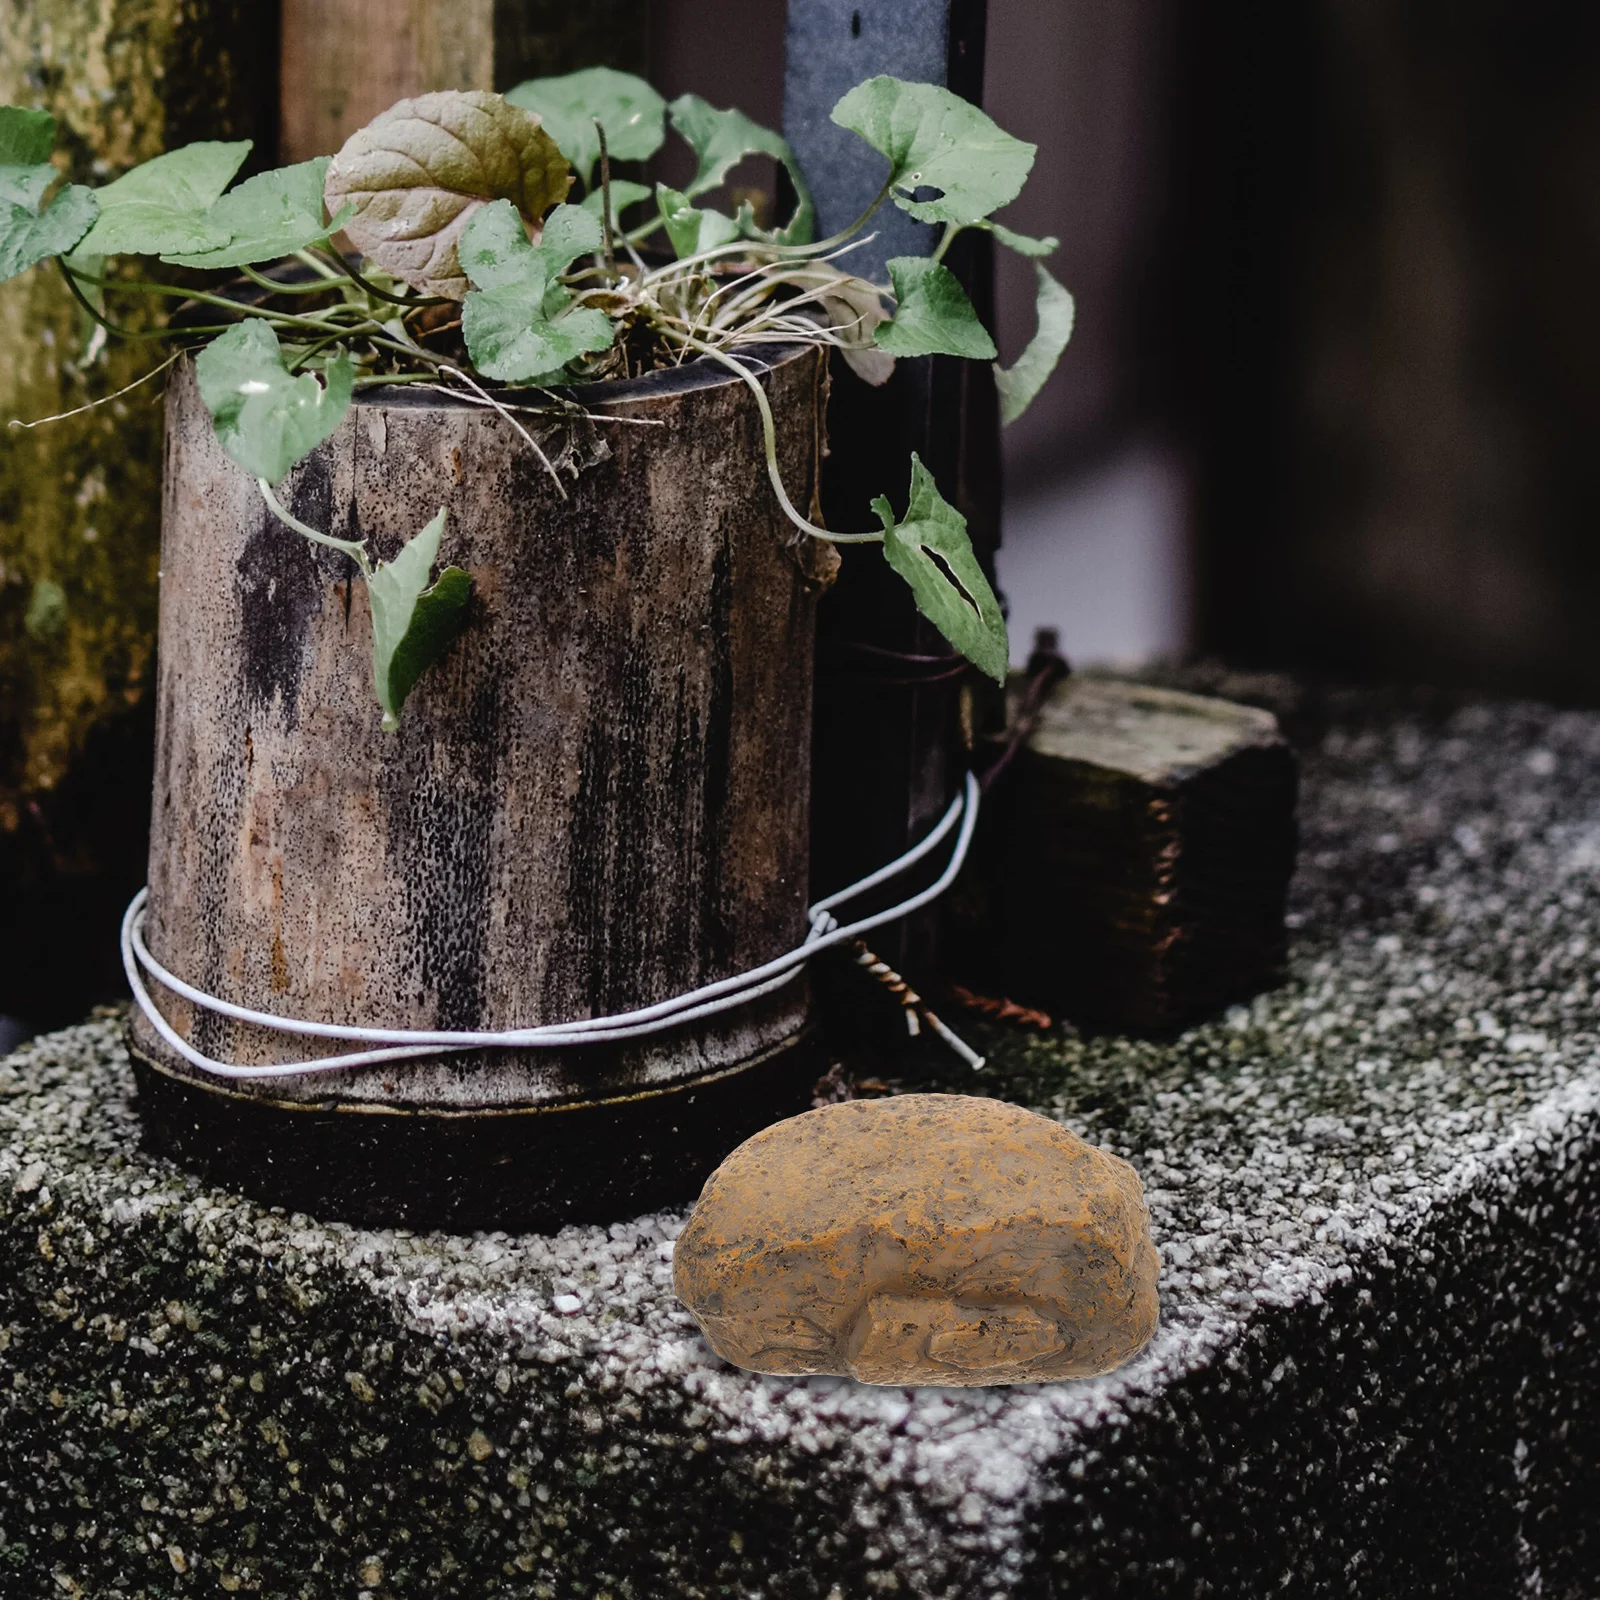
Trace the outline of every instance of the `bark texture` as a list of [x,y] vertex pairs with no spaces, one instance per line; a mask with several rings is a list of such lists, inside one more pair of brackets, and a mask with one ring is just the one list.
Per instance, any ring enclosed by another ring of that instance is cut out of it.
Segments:
[[[148,343],[116,345],[88,357],[89,326],[54,269],[42,266],[0,286],[0,1008],[42,1023],[68,1019],[121,988],[115,955],[115,909],[138,882],[143,855],[156,601],[161,414],[158,382],[102,408],[27,431],[6,425],[63,413],[114,393],[161,360]],[[29,0],[0,6],[0,102],[46,109],[56,117],[64,171],[75,181],[99,185],[168,148],[196,138],[255,138],[258,156],[271,157],[271,86],[258,69],[274,33],[269,9],[243,0]],[[115,320],[139,329],[151,314],[132,296],[115,301]]]
[[[417,685],[396,735],[384,735],[371,685],[368,599],[347,558],[298,538],[266,512],[253,483],[223,455],[187,368],[169,392],[156,778],[150,862],[150,946],[169,968],[218,997],[278,1014],[361,1025],[500,1030],[640,1007],[756,964],[796,944],[805,930],[813,597],[765,475],[754,397],[720,366],[697,365],[595,392],[607,454],[569,479],[565,500],[520,436],[500,416],[413,391],[362,397],[334,437],[298,467],[281,491],[299,518],[390,556],[444,504],[449,516],[441,558],[474,574],[472,617],[462,641]],[[733,1066],[798,1034],[807,1012],[803,977],[762,1003],[639,1046],[453,1056],[249,1089],[274,1101],[477,1108],[588,1101],[674,1085]],[[814,482],[824,388],[819,354],[787,352],[769,375],[785,478],[801,494]],[[167,999],[168,1016],[206,1052],[249,1063],[293,1058],[293,1045]],[[184,1073],[139,1020],[135,1044],[158,1063]]]

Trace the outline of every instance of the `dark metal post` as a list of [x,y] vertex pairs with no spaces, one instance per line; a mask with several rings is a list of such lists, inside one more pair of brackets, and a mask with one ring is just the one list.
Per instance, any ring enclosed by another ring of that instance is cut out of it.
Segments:
[[[813,790],[813,884],[830,891],[906,848],[944,810],[960,771],[959,674],[942,638],[917,615],[903,586],[871,547],[847,551],[841,578],[821,606]],[[847,227],[869,204],[885,176],[882,158],[828,117],[839,98],[859,81],[878,73],[945,85],[973,102],[981,101],[987,0],[789,0],[785,85],[785,130],[815,195],[821,237]],[[913,449],[934,473],[942,493],[965,514],[980,558],[990,567],[999,532],[999,434],[992,375],[987,365],[940,357],[901,362],[889,385],[874,391],[834,361],[829,454],[822,480],[822,509],[829,526],[845,531],[876,528],[868,503],[879,493],[903,506]],[[886,283],[885,260],[899,254],[926,254],[935,243],[935,230],[886,205],[874,223],[875,237],[843,259],[853,271]],[[992,252],[988,235],[970,232],[959,237],[946,260],[965,285],[981,318],[992,327]],[[931,914],[882,944],[888,959],[927,974],[937,959],[936,922]]]

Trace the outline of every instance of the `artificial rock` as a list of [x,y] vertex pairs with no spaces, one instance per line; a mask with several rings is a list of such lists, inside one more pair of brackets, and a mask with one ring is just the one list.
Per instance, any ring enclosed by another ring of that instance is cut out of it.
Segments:
[[1158,1262],[1138,1176],[1127,1163],[1092,1146],[1051,1119],[1000,1101],[942,1093],[829,1105],[763,1130],[734,1151],[710,1179],[675,1252],[674,1286],[719,1355],[741,1367],[775,1374],[840,1373],[874,1384],[982,1385],[1092,1376],[1120,1366],[1148,1342],[1156,1326]]

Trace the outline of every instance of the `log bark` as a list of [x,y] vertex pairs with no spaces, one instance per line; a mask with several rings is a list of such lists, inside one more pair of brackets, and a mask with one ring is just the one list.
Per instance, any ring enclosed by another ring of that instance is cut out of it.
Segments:
[[[54,270],[42,266],[0,286],[0,1008],[42,1026],[64,1023],[123,990],[114,944],[117,917],[143,872],[157,586],[161,425],[159,380],[107,405],[29,430],[6,426],[69,412],[112,395],[160,362],[149,343],[115,344],[91,359],[88,324]],[[272,9],[246,0],[30,0],[0,8],[0,102],[49,110],[56,118],[67,177],[98,186],[161,151],[194,139],[256,139],[256,158],[270,165],[273,87],[259,65],[273,56]],[[115,321],[147,328],[154,314],[134,296],[114,300]]]
[[[580,471],[562,496],[527,445],[501,416],[413,390],[363,395],[335,436],[298,467],[283,491],[296,516],[389,557],[444,504],[449,515],[441,557],[474,574],[472,620],[453,652],[418,683],[396,734],[383,734],[372,690],[367,597],[347,558],[301,539],[270,516],[250,479],[223,455],[187,368],[169,393],[149,943],[160,962],[220,999],[282,1015],[355,1025],[500,1030],[625,1011],[747,969],[795,945],[805,931],[814,598],[800,556],[766,480],[754,397],[719,365],[699,364],[584,393],[610,455]],[[226,1092],[278,1107],[473,1112],[597,1103],[700,1083],[796,1041],[807,1022],[804,978],[753,1006],[636,1045],[445,1056],[305,1079],[231,1084]],[[816,473],[825,363],[817,350],[781,351],[767,380],[779,422],[780,460],[792,493],[807,494]],[[173,1025],[208,1053],[250,1064],[296,1057],[291,1043],[165,997]],[[207,1094],[216,1091],[135,1019],[133,1043],[147,1063]]]

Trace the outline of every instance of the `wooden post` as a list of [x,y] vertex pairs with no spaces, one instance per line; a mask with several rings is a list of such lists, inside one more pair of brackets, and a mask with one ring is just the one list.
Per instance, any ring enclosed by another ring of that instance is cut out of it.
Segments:
[[558,74],[597,64],[644,73],[648,57],[647,0],[588,0],[584,5],[556,4],[549,0],[308,0],[282,0],[281,147],[285,162],[336,152],[349,134],[400,98],[441,89],[506,89],[527,77]]
[[[144,871],[157,576],[161,415],[159,379],[108,405],[33,429],[10,427],[103,400],[157,365],[162,356],[149,344],[116,344],[89,360],[87,323],[57,273],[43,266],[0,286],[0,1009],[42,1026],[70,1021],[123,988],[114,946],[117,918]],[[257,164],[271,164],[273,109],[274,8],[247,0],[148,0],[137,7],[114,7],[101,0],[34,0],[0,10],[0,102],[46,109],[55,116],[70,178],[98,185],[168,148],[195,139],[255,138]],[[133,296],[114,302],[118,321],[144,328],[153,314]]]
[[[720,366],[702,362],[584,393],[590,409],[654,425],[596,424],[611,453],[559,492],[517,431],[495,414],[415,391],[362,395],[338,433],[299,467],[286,488],[293,511],[316,528],[369,534],[385,559],[444,504],[449,514],[442,557],[474,574],[473,617],[463,638],[412,694],[397,734],[384,734],[370,685],[370,615],[347,558],[307,543],[268,513],[252,481],[224,456],[186,368],[169,400],[156,785],[149,874],[151,950],[169,970],[222,1000],[288,1017],[357,1026],[506,1030],[627,1012],[752,968],[798,945],[805,933],[813,601],[800,547],[769,490],[753,396]],[[288,1203],[349,1216],[511,1227],[621,1214],[692,1196],[706,1173],[747,1133],[804,1105],[819,1068],[803,1058],[804,975],[757,1002],[631,1044],[440,1056],[306,1078],[225,1083],[201,1074],[135,1018],[146,1127],[161,1148]],[[783,353],[769,379],[785,478],[801,494],[815,481],[824,366],[817,350]],[[330,1053],[207,1013],[162,993],[171,1023],[205,1053],[247,1065]]]
[[[874,552],[846,552],[840,580],[820,610],[813,844],[818,891],[831,890],[903,850],[938,818],[954,789],[962,760],[958,707],[959,673],[902,658],[949,656],[949,646],[918,616],[903,586]],[[944,84],[973,102],[981,102],[986,0],[789,0],[784,126],[816,197],[820,235],[846,227],[869,203],[883,179],[884,160],[831,120],[828,113],[846,90],[877,72]],[[836,362],[822,503],[828,524],[845,531],[876,528],[868,503],[879,493],[903,505],[913,449],[932,470],[943,494],[965,514],[980,558],[990,567],[999,532],[999,419],[988,365],[940,357],[901,361],[889,386],[873,391]],[[892,255],[930,252],[936,231],[888,205],[874,222],[877,239],[849,258],[850,270],[884,278],[883,262]],[[992,256],[987,235],[970,231],[958,239],[946,263],[962,278],[981,318],[992,326]],[[929,913],[883,939],[890,962],[927,973],[937,960],[936,913]]]
[[349,135],[399,99],[433,90],[492,89],[494,80],[494,0],[326,0],[282,0],[281,145],[283,159],[290,163],[336,152]]

